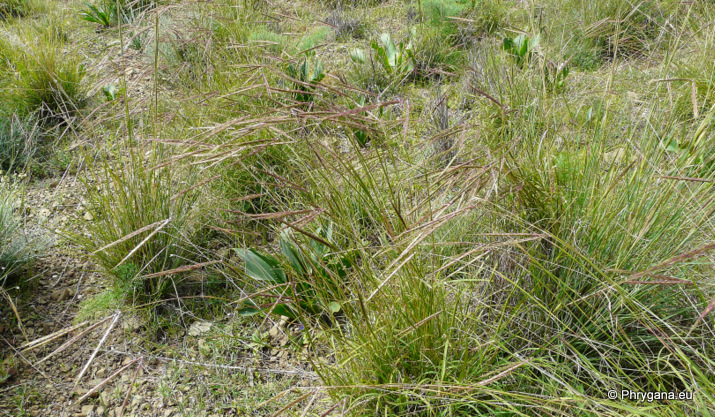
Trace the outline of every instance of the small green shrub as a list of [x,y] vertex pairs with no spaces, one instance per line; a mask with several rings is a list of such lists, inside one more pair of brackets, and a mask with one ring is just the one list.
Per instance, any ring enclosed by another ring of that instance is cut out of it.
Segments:
[[[595,2],[584,0],[569,0],[564,2],[558,2],[557,6],[563,13],[554,14],[554,27],[549,29],[550,37],[558,33],[568,40],[565,57],[570,60],[575,67],[590,70],[597,68],[606,60],[612,59],[616,55],[628,57],[646,55],[671,38],[674,26],[686,13],[677,12],[682,2],[647,0],[638,2],[620,1],[615,0]],[[575,26],[572,22],[579,22]]]
[[211,71],[210,59],[208,55],[208,49],[206,45],[193,39],[185,39],[177,38],[170,42],[166,51],[165,57],[169,63],[171,69],[170,73],[171,77],[181,80],[179,84],[185,87],[193,85],[198,81],[204,79]]
[[599,68],[602,61],[600,49],[587,42],[574,40],[567,45],[564,57],[570,64],[573,67],[583,71],[593,71]]
[[[347,127],[352,131],[354,137],[359,147],[364,148],[372,141],[377,137],[374,131],[366,128],[360,128],[352,126]],[[384,115],[384,107],[380,107],[374,115],[381,120]],[[359,107],[364,107],[366,104],[366,99],[364,96],[360,96],[357,103]]]
[[388,33],[383,33],[380,38],[380,42],[372,40],[370,45],[374,53],[370,56],[371,62],[367,62],[366,55],[363,49],[355,49],[350,52],[351,60],[360,68],[368,67],[368,72],[372,66],[373,80],[376,81],[380,79],[375,73],[375,69],[374,62],[376,62],[380,69],[387,75],[387,79],[392,85],[406,78],[413,73],[415,66],[415,61],[412,49],[412,39],[406,45],[404,41],[395,45],[391,37]]
[[297,46],[299,52],[306,51],[319,45],[326,42],[328,36],[331,32],[329,28],[325,27],[320,27],[310,32],[303,37],[301,39]]
[[434,27],[427,26],[413,32],[415,71],[415,75],[420,79],[424,81],[431,81],[442,78],[447,75],[454,74],[463,62],[464,58],[463,48],[455,44],[454,39],[455,35],[446,33]]
[[265,28],[260,28],[254,31],[251,31],[248,37],[248,42],[254,45],[264,48],[277,55],[281,53],[285,46],[286,40],[285,36],[276,33]]
[[570,66],[566,63],[556,63],[550,60],[547,60],[544,65],[544,81],[549,92],[562,92],[566,85],[566,79],[570,72]]
[[333,12],[326,18],[325,22],[330,25],[334,31],[336,40],[345,41],[349,39],[364,39],[366,36],[366,25],[361,18],[351,16],[341,8],[339,8]]
[[380,38],[381,44],[374,40],[372,40],[370,45],[374,52],[376,59],[382,66],[388,74],[393,74],[400,78],[405,74],[408,74],[414,70],[414,56],[412,50],[412,42],[405,43],[401,42],[397,45],[394,44],[389,34],[384,32]]
[[422,2],[422,6],[426,22],[432,26],[437,27],[447,35],[455,35],[457,32],[457,25],[455,21],[450,18],[459,17],[465,7],[463,2],[456,0],[428,0]]
[[138,33],[136,34],[132,31],[131,30],[129,34],[130,42],[129,46],[133,49],[140,52],[144,50],[145,42],[145,37],[142,33]]
[[101,90],[106,101],[114,101],[123,96],[124,94],[124,90],[122,87],[118,88],[115,84],[111,83],[104,86]]
[[503,1],[499,0],[473,0],[468,10],[465,10],[462,14],[468,21],[465,29],[461,29],[462,34],[466,30],[469,35],[480,37],[496,33],[505,23],[507,15],[506,11],[506,7]]

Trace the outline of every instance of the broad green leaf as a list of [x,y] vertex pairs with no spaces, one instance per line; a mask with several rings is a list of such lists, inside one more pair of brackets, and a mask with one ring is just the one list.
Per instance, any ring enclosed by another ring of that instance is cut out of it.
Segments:
[[306,267],[304,260],[299,250],[290,240],[291,238],[288,230],[285,230],[280,233],[279,243],[282,254],[287,257],[294,270],[300,275],[304,275],[309,268]]
[[341,307],[339,303],[335,302],[330,302],[328,306],[330,310],[332,313],[336,313],[340,311],[341,309]]
[[317,61],[315,65],[315,68],[313,72],[313,76],[311,82],[316,83],[320,82],[325,76],[326,75],[322,72],[324,71],[324,67],[322,61]]
[[354,49],[350,51],[350,56],[353,62],[358,63],[364,63],[366,59],[365,58],[365,52],[361,49]]
[[389,33],[383,33],[380,37],[380,39],[382,43],[385,47],[386,50],[388,46],[388,43],[392,43]]
[[276,283],[285,283],[287,278],[275,259],[269,256],[264,256],[252,249],[247,250],[235,248],[234,250],[240,258],[245,262],[246,272],[251,278],[262,281],[266,281]]
[[289,308],[287,304],[278,304],[273,308],[272,313],[288,317],[293,319],[297,319],[298,318],[296,314]]
[[357,141],[360,147],[365,147],[369,141],[369,137],[365,132],[358,130],[357,129],[354,133]]
[[237,310],[237,314],[241,316],[251,316],[260,313],[261,311],[259,308],[255,307],[244,307],[244,308]]

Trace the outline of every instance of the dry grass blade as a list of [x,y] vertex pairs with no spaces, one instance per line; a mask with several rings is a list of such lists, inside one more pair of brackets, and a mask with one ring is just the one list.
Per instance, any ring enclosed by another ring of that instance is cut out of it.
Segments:
[[3,296],[8,302],[16,317],[18,321],[18,325],[24,337],[25,337],[26,343],[29,343],[29,340],[23,325],[18,311],[14,303],[8,293],[2,288],[0,288],[1,293],[2,292]]
[[477,386],[486,386],[508,375],[513,371],[518,368],[529,362],[527,359],[514,365],[494,376],[483,381],[476,383]]
[[161,222],[161,224],[141,242],[126,255],[115,267],[115,268],[121,265],[129,259],[145,244],[168,224],[173,219],[169,218]]
[[285,411],[289,409],[312,394],[313,394],[314,396],[317,391],[317,390],[310,392],[299,397],[282,408],[277,412],[273,414],[273,417],[277,417],[279,416]]
[[143,358],[139,358],[137,362],[137,366],[134,373],[133,378],[126,395],[123,401],[122,406],[118,414],[121,417],[123,416],[126,408],[127,403],[132,391],[143,362]]
[[701,256],[707,252],[711,250],[715,249],[715,243],[710,243],[688,252],[683,254],[678,255],[644,271],[639,272],[634,274],[631,279],[635,280],[636,279],[644,276],[649,275],[656,271],[661,270],[668,267],[680,262],[691,259]]
[[55,355],[60,353],[87,334],[102,324],[106,322],[114,316],[110,316],[94,324],[81,332],[64,343],[54,351],[39,361],[38,365],[54,356]]
[[688,177],[668,176],[661,176],[658,178],[669,179],[697,182],[703,182],[707,183],[711,182],[715,182],[715,180],[711,179],[698,178]]
[[715,308],[715,298],[714,298],[698,317],[693,325],[690,330],[691,331],[696,327],[697,327],[702,320]]
[[191,271],[222,262],[219,260],[213,260],[215,261],[210,261],[196,264],[192,265],[188,265],[170,270],[155,273],[143,276],[142,279],[150,279],[175,274]]
[[334,405],[323,413],[320,417],[325,417],[327,416],[338,407],[342,404],[344,405],[344,402],[345,400],[342,401]]
[[28,343],[21,345],[21,351],[27,350],[42,346],[62,336],[75,330],[88,324],[90,321],[86,321],[79,324],[57,331]]
[[120,239],[102,247],[91,253],[95,254],[99,252],[103,251],[123,242],[128,240],[142,233],[160,225],[164,221],[159,221],[143,227],[125,236]]
[[80,398],[77,400],[77,404],[81,404],[85,399],[89,397],[125,370],[140,360],[140,357],[131,361],[113,373],[91,389]]
[[219,178],[220,178],[220,175],[216,175],[216,176],[206,179],[188,188],[181,191],[173,196],[171,199],[172,202],[186,193],[202,186],[206,184]]
[[317,397],[318,390],[314,391],[312,396],[310,400],[306,406],[300,417],[305,417],[309,411]]
[[403,330],[396,334],[396,337],[399,337],[405,334],[410,331],[415,330],[423,325],[433,318],[437,316],[443,312],[443,310],[439,310],[439,311],[425,318],[412,326],[408,328]]
[[118,312],[113,316],[114,318],[110,325],[109,325],[102,338],[97,345],[97,346],[85,365],[77,377],[74,384],[75,388],[89,367],[107,338],[111,331],[114,327],[121,315],[121,312]]

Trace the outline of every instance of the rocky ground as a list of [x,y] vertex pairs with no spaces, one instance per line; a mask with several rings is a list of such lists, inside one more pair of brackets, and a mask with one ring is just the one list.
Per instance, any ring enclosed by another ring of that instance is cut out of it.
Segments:
[[[125,416],[254,415],[272,414],[299,394],[301,386],[310,386],[317,379],[306,359],[307,348],[300,349],[301,327],[296,323],[265,321],[260,325],[250,324],[227,313],[220,317],[199,318],[185,309],[165,305],[150,311],[157,316],[147,317],[146,309],[123,307],[115,312],[87,307],[94,305],[90,300],[101,298],[109,286],[109,280],[78,251],[61,239],[62,230],[82,233],[82,225],[94,220],[84,207],[81,182],[77,178],[70,176],[36,183],[27,192],[27,223],[40,224],[28,233],[47,244],[46,254],[35,262],[26,284],[9,290],[17,315],[8,302],[3,302],[0,326],[0,351],[8,377],[0,386],[0,416],[119,416],[123,407]],[[273,397],[290,387],[298,389],[272,402]],[[168,316],[176,318],[169,325],[156,325]]]

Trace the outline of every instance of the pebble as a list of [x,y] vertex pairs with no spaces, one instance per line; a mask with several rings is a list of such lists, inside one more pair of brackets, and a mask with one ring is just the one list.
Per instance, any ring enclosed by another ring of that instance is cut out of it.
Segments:
[[276,337],[278,334],[278,328],[277,326],[273,326],[269,331],[269,336],[274,337]]
[[64,288],[56,291],[52,293],[51,297],[54,301],[59,302],[63,301],[71,297],[71,292],[68,288]]
[[88,416],[93,411],[94,407],[94,405],[84,405],[86,406],[82,406],[81,409],[80,415],[83,416]]
[[212,323],[199,320],[191,324],[189,328],[188,334],[191,336],[197,336],[207,332],[211,329]]

